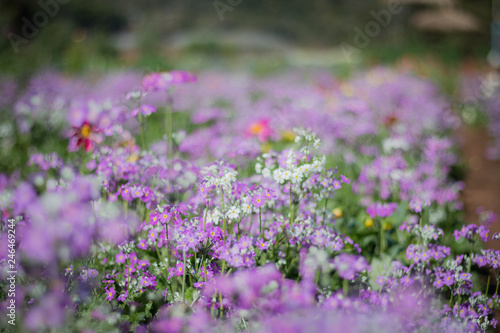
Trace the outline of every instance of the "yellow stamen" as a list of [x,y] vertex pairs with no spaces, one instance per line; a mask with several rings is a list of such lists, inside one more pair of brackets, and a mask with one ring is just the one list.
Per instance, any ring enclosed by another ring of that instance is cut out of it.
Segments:
[[91,132],[91,128],[88,124],[84,124],[81,129],[81,135],[83,138],[87,138],[89,137]]

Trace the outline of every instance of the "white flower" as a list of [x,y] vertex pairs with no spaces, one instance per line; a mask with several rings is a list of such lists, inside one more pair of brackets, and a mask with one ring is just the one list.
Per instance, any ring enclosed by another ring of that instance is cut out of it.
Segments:
[[266,169],[262,170],[262,173],[263,177],[268,178],[272,177],[271,176],[271,172],[268,168],[264,168]]
[[252,211],[252,205],[248,203],[247,203],[242,206],[243,208],[243,212],[247,214],[250,214]]
[[310,172],[313,167],[311,164],[305,164],[303,165],[298,169],[302,172],[306,174]]
[[300,183],[302,179],[302,173],[298,170],[293,173],[291,179],[293,184],[294,183]]
[[220,181],[222,180],[218,178],[214,178],[209,182],[211,186],[212,185],[213,185],[217,187],[220,186],[222,181]]
[[236,180],[237,172],[228,172],[226,175],[227,178],[228,176],[229,181],[234,182]]
[[227,217],[231,219],[234,219],[238,218],[240,211],[241,210],[237,207],[233,206],[234,207],[231,207],[227,213]]
[[285,178],[284,180],[282,169],[277,169],[273,172],[273,176],[274,180],[280,184],[283,184],[285,182]]

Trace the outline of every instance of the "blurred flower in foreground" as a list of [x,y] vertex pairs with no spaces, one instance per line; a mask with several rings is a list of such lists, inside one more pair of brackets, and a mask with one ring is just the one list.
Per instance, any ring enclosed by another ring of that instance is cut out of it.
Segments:
[[175,70],[170,72],[154,73],[148,74],[143,78],[142,83],[143,88],[145,92],[152,91],[154,92],[159,91],[166,91],[172,85],[176,85],[186,83],[196,82],[197,78],[192,72]]
[[342,217],[343,215],[343,213],[341,209],[339,208],[334,208],[332,212],[335,217],[338,218]]
[[261,118],[259,121],[251,123],[248,128],[248,132],[247,130],[249,136],[255,136],[262,142],[266,142],[270,138],[273,133],[272,129],[269,126],[269,121],[271,121],[267,118]]
[[96,128],[87,121],[86,121],[79,127],[73,127],[74,132],[70,139],[68,150],[71,151],[77,151],[82,146],[86,152],[91,152],[95,149],[95,144],[102,142],[102,138],[100,134],[98,134],[102,131]]

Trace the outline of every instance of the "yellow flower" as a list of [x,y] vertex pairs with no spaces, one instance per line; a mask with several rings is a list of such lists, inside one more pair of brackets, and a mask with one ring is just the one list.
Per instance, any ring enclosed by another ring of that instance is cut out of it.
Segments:
[[127,159],[127,161],[133,163],[139,160],[139,155],[135,154],[131,154]]
[[287,141],[292,142],[295,140],[295,136],[296,136],[294,132],[289,130],[286,130],[282,132],[282,136],[283,140]]
[[392,229],[392,224],[387,222],[383,224],[383,226],[385,230],[389,230]]
[[374,222],[372,218],[367,218],[364,223],[365,227],[368,228],[372,227],[374,224]]
[[342,217],[343,213],[341,209],[339,208],[334,208],[332,212],[335,217],[338,218]]
[[265,143],[261,145],[261,151],[264,153],[268,153],[270,151],[271,147],[272,146],[268,143]]

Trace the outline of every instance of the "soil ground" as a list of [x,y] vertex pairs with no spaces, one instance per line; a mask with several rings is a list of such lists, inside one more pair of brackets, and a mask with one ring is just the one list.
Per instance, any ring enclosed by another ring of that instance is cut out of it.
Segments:
[[[478,215],[476,211],[478,207],[483,207],[484,209],[491,210],[500,216],[500,161],[496,161],[488,160],[485,155],[487,145],[489,138],[485,129],[463,126],[458,133],[461,140],[462,150],[462,156],[468,168],[465,181],[465,189],[463,193],[463,197],[465,208],[466,220],[470,223],[478,223]],[[487,244],[487,248],[492,248],[496,250],[500,250],[500,241],[490,240]],[[492,232],[500,232],[500,221],[496,221],[491,228]]]

